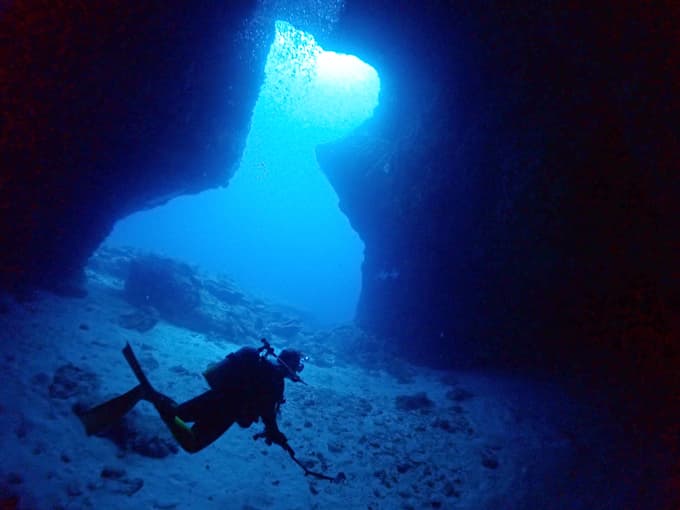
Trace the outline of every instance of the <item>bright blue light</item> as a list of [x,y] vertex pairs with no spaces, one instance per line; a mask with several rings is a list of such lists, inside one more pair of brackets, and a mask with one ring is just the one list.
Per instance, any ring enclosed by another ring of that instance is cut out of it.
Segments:
[[311,35],[297,30],[287,23],[279,21],[276,25],[276,36],[271,48],[265,68],[266,79],[260,94],[259,105],[266,104],[269,111],[275,111],[302,129],[310,129],[310,143],[315,145],[342,137],[371,117],[378,102],[380,83],[376,70],[354,56],[322,50]]
[[377,105],[380,85],[376,70],[355,57],[324,51],[311,36],[283,22],[276,22],[276,35],[265,66],[265,80],[252,116],[251,128],[239,168],[227,188],[178,199],[156,210],[137,214],[118,224],[109,241],[113,244],[130,244],[176,257],[212,271],[228,274],[245,289],[257,292],[264,297],[309,311],[322,322],[333,323],[352,320],[360,289],[364,245],[338,207],[338,197],[317,165],[314,151],[317,145],[346,135],[370,117]]

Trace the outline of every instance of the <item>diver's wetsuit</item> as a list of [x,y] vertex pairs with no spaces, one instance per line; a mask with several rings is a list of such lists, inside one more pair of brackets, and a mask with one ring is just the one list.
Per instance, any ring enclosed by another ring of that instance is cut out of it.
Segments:
[[[284,402],[284,380],[285,372],[282,367],[263,358],[259,358],[257,363],[246,370],[237,369],[230,373],[227,381],[218,389],[211,389],[198,396],[178,405],[167,396],[157,393],[150,400],[182,448],[191,453],[199,451],[213,442],[235,422],[245,429],[261,418],[265,426],[265,436],[267,440],[282,445],[286,444],[286,438],[279,430],[276,419],[280,404]],[[187,422],[194,424],[189,428]]]
[[[88,435],[101,433],[122,418],[142,399],[152,403],[182,448],[191,453],[199,451],[214,441],[235,422],[245,429],[261,418],[265,426],[264,433],[255,434],[255,438],[264,437],[268,444],[276,443],[294,455],[284,434],[279,430],[276,420],[279,407],[284,401],[284,377],[294,381],[302,381],[297,375],[303,368],[300,353],[286,348],[273,362],[261,354],[264,348],[257,349],[246,347],[228,355],[225,359],[209,368],[204,374],[211,389],[188,401],[179,405],[170,398],[155,390],[145,376],[129,344],[123,349],[123,353],[140,383],[129,391],[87,410],[74,409],[83,424]],[[267,341],[263,338],[266,348],[271,349]]]

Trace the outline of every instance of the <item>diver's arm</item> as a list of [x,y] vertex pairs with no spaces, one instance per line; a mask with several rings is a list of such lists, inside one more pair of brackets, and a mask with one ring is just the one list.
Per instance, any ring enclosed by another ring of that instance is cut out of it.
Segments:
[[274,408],[272,412],[268,412],[262,415],[262,419],[265,427],[265,437],[267,440],[282,446],[287,443],[287,439],[285,435],[279,430],[278,425],[276,419],[276,412]]
[[264,437],[268,445],[275,443],[280,446],[290,455],[295,459],[295,452],[288,443],[286,437],[278,428],[275,417],[275,412],[273,416],[262,417],[265,425],[265,429],[264,432],[256,434],[253,439]]

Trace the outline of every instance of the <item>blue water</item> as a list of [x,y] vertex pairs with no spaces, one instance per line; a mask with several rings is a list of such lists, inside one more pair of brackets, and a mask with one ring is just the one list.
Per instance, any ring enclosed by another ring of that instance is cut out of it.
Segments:
[[322,324],[334,324],[352,320],[360,291],[364,244],[338,207],[338,197],[317,165],[314,149],[317,145],[345,136],[371,116],[378,103],[380,83],[377,71],[355,57],[322,50],[311,35],[297,30],[287,23],[276,22],[276,34],[267,59],[264,82],[252,116],[251,128],[240,165],[227,187],[178,198],[158,208],[132,215],[117,224],[105,244],[129,246],[158,253],[191,263],[208,272],[227,275],[246,290],[269,300],[295,307],[310,314]]

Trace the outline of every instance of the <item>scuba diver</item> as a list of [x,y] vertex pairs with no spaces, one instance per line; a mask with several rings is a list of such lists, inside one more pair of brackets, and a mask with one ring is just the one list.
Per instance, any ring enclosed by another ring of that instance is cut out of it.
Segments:
[[[255,435],[254,439],[265,438],[266,443],[280,445],[305,470],[305,474],[320,475],[307,470],[295,457],[295,453],[288,444],[286,436],[279,430],[276,419],[280,406],[284,401],[284,379],[304,383],[297,374],[304,369],[302,353],[286,348],[277,356],[267,340],[262,338],[262,348],[245,347],[228,355],[224,360],[208,368],[203,374],[210,387],[207,391],[181,404],[154,389],[143,372],[129,344],[122,351],[139,382],[138,386],[121,395],[79,414],[88,435],[97,434],[119,420],[141,400],[146,400],[154,406],[174,437],[182,448],[189,453],[198,452],[215,441],[235,423],[246,429],[261,418],[264,425],[264,431]],[[322,478],[334,480],[322,474]],[[267,357],[273,356],[274,362]]]

